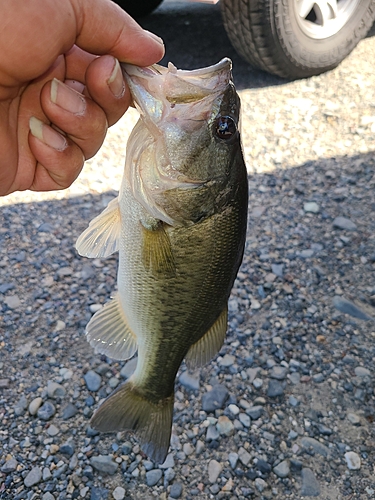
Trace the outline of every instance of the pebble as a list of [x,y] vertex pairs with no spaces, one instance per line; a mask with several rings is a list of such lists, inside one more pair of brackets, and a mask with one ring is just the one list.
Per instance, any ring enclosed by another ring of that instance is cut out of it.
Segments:
[[313,471],[309,468],[302,468],[301,474],[302,478],[301,496],[315,497],[320,495],[320,487],[315,475]]
[[226,401],[228,397],[228,391],[225,386],[219,384],[214,386],[211,390],[203,394],[202,399],[202,409],[207,412],[212,412],[218,409],[223,408]]
[[36,415],[36,414],[38,411],[43,402],[43,400],[41,397],[37,397],[30,402],[28,409],[30,415]]
[[272,398],[277,397],[283,395],[284,391],[284,388],[282,384],[277,380],[271,379],[269,382],[267,392],[267,396]]
[[189,373],[186,369],[186,371],[182,372],[180,376],[179,377],[179,381],[181,385],[190,390],[199,390],[200,386],[200,376],[199,372],[194,372],[193,374]]
[[273,366],[270,372],[270,377],[274,379],[280,380],[284,380],[286,377],[288,372],[288,368],[282,366],[278,366],[277,365]]
[[357,228],[356,224],[354,223],[349,219],[345,217],[339,216],[334,219],[333,224],[334,227],[340,229],[344,230],[355,231]]
[[251,408],[246,409],[246,414],[248,414],[249,415],[251,419],[256,420],[260,418],[263,414],[264,413],[264,409],[263,406],[257,405],[253,406],[249,407]]
[[228,417],[224,416],[220,416],[216,425],[216,427],[220,435],[229,436],[231,436],[234,432],[234,426],[232,422]]
[[304,448],[308,449],[311,448],[317,453],[325,457],[328,457],[330,452],[329,453],[329,448],[315,439],[313,438],[307,437],[303,437],[301,440],[301,444]]
[[59,430],[55,425],[51,424],[48,428],[47,431],[48,435],[52,437],[56,436],[60,431]]
[[24,483],[26,487],[31,487],[37,484],[41,481],[42,477],[42,471],[40,467],[33,467],[29,473],[27,475],[24,480]]
[[222,466],[218,461],[214,460],[210,460],[208,464],[208,479],[211,484],[213,484],[217,481],[220,474],[222,470]]
[[2,465],[0,471],[6,474],[14,472],[17,468],[18,464],[17,460],[14,458],[10,458]]
[[335,308],[341,312],[361,320],[368,321],[373,318],[360,309],[357,305],[350,301],[340,296],[335,296],[333,299],[333,304]]
[[229,452],[228,458],[230,465],[232,469],[235,469],[237,464],[238,460],[239,457],[237,453],[233,452],[231,452],[230,454]]
[[171,486],[169,494],[170,498],[175,499],[177,499],[181,497],[183,488],[182,489],[182,485],[179,483],[175,483]]
[[289,475],[290,471],[290,465],[288,460],[283,460],[283,461],[273,468],[273,472],[279,477],[281,478],[285,478]]
[[115,489],[112,493],[113,499],[116,500],[122,500],[125,498],[126,490],[122,487],[119,486],[115,488]]
[[304,211],[308,213],[318,213],[320,210],[320,206],[315,202],[308,202],[304,203]]
[[250,453],[246,451],[243,447],[240,447],[238,451],[238,457],[241,462],[246,466],[250,463],[251,457]]
[[86,385],[88,389],[89,390],[93,392],[97,392],[99,389],[101,385],[102,381],[102,377],[97,373],[92,370],[89,370],[84,376],[84,378]]
[[51,402],[47,401],[38,409],[37,414],[37,416],[42,420],[48,420],[52,418],[55,414],[56,412],[56,408]]
[[355,371],[356,376],[359,377],[363,378],[366,377],[370,377],[371,375],[371,371],[368,369],[361,366],[357,366],[354,371]]
[[117,471],[119,464],[113,461],[113,460],[112,456],[106,455],[97,455],[99,456],[94,456],[90,458],[90,464],[97,470],[102,473],[113,475]]
[[348,420],[355,426],[359,426],[361,422],[361,420],[359,416],[353,413],[348,413],[347,416]]
[[153,469],[151,470],[146,472],[146,484],[151,487],[156,485],[159,481],[161,479],[162,475],[163,474],[161,469]]
[[228,367],[232,366],[235,362],[236,360],[235,356],[228,354],[226,354],[223,358],[219,360],[219,365],[222,367]]
[[63,410],[62,416],[63,420],[67,420],[75,416],[78,412],[78,408],[72,403],[67,403],[69,404],[65,406]]
[[164,469],[173,468],[175,465],[174,457],[173,453],[169,453],[166,458],[164,462],[164,463],[159,465],[159,468]]
[[352,451],[350,451],[345,453],[345,458],[347,465],[350,470],[359,470],[361,467],[361,460],[360,456],[356,453]]
[[14,296],[9,296],[4,298],[3,300],[6,305],[7,305],[9,309],[16,309],[21,306],[21,302],[20,298],[16,295],[12,295]]
[[50,398],[54,399],[59,397],[60,398],[64,397],[66,393],[66,391],[64,387],[58,383],[49,381],[47,387],[47,393]]
[[137,357],[133,357],[133,358],[126,362],[126,363],[122,369],[121,368],[120,374],[122,377],[126,379],[130,377],[134,372],[136,368],[138,359]]

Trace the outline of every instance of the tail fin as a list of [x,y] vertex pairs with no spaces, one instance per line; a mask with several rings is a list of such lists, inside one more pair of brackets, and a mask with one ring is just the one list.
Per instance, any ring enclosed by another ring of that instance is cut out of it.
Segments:
[[152,403],[140,394],[130,379],[128,380],[104,401],[94,414],[90,424],[93,428],[102,432],[107,432],[129,430],[133,430],[137,435],[141,444],[141,448],[151,459],[157,463],[163,463],[167,455],[169,446],[172,426],[174,395],[164,399],[157,403]]

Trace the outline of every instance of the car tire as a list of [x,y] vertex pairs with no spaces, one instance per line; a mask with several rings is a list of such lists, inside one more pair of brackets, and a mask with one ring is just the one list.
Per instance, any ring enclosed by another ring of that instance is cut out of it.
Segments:
[[[297,10],[302,3],[297,4],[297,0],[220,0],[221,10],[226,31],[234,47],[241,56],[255,67],[288,79],[303,78],[313,76],[334,68],[349,54],[370,29],[375,18],[375,0],[325,0],[319,4],[329,9],[322,12],[317,5],[311,0],[312,9],[308,14]],[[331,9],[330,5],[337,5],[336,13]],[[310,4],[305,1],[305,6]]]
[[135,18],[143,17],[149,14],[159,6],[162,2],[162,0],[114,0],[118,5],[130,15]]

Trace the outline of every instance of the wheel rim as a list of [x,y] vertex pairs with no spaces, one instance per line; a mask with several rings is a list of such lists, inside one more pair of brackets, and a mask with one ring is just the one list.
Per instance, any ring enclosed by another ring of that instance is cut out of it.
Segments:
[[296,12],[297,21],[302,31],[308,36],[314,39],[324,39],[334,35],[341,30],[351,17],[361,1],[359,0],[293,0]]

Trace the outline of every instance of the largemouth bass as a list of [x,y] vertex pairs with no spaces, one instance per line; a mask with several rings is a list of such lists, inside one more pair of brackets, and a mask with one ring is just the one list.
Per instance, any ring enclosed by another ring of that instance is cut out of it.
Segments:
[[93,220],[77,242],[78,253],[88,257],[105,257],[119,250],[118,294],[94,315],[87,326],[87,338],[96,351],[118,360],[129,359],[138,349],[138,361],[135,373],[97,408],[91,420],[92,427],[103,432],[129,430],[135,431],[144,452],[157,463],[163,462],[168,451],[172,426],[175,378],[183,358],[190,367],[198,367],[208,362],[222,346],[227,328],[227,301],[243,256],[247,221],[247,175],[241,149],[239,129],[240,102],[231,78],[231,60],[225,58],[217,64],[203,69],[188,71],[177,70],[171,63],[167,68],[157,65],[144,68],[124,64],[123,69],[140,117],[128,140],[124,175],[118,198],[110,202],[104,212]]

